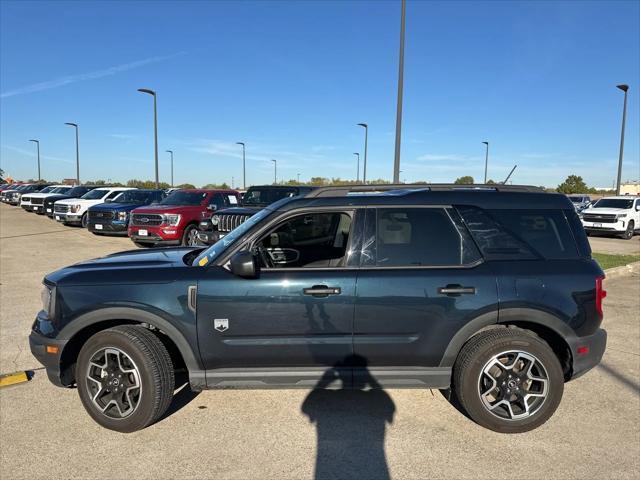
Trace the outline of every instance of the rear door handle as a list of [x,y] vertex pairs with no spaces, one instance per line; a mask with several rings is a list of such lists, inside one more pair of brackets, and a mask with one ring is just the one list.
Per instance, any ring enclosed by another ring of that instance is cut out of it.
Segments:
[[476,295],[476,287],[464,287],[461,285],[456,284],[454,285],[446,285],[448,286],[438,288],[438,293],[444,295],[454,296],[458,296],[462,294],[469,294]]
[[324,285],[315,285],[311,287],[303,289],[304,295],[310,295],[316,297],[326,297],[330,295],[341,295],[341,288],[337,287],[328,287]]

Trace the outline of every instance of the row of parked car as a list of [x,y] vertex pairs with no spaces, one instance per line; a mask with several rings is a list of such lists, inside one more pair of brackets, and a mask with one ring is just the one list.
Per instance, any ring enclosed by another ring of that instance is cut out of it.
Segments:
[[573,204],[587,234],[596,233],[605,233],[617,235],[624,239],[631,239],[640,228],[640,197],[634,196],[617,196],[601,198],[595,202],[587,195],[567,195]]
[[297,196],[309,191],[312,187],[294,186],[253,186],[244,193],[236,190],[180,189],[160,190],[123,187],[82,185],[78,186],[35,184],[13,184],[0,187],[0,201],[16,206],[20,205],[24,210],[48,217],[63,224],[80,226],[97,235],[126,235],[139,247],[170,246],[192,246],[212,244],[264,207],[283,198]]

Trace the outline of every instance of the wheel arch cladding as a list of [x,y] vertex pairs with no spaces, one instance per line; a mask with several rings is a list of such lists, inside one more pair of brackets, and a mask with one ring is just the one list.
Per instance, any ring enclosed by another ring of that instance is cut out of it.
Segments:
[[161,331],[161,338],[172,356],[176,354],[180,357],[175,360],[181,361],[188,370],[194,372],[201,369],[200,361],[196,353],[182,333],[174,326],[163,318],[148,312],[135,309],[118,307],[102,309],[87,313],[75,319],[60,332],[60,339],[68,340],[61,355],[61,378],[64,385],[71,385],[74,380],[74,366],[79,352],[83,345],[91,336],[100,331],[119,325],[132,325],[147,324]]

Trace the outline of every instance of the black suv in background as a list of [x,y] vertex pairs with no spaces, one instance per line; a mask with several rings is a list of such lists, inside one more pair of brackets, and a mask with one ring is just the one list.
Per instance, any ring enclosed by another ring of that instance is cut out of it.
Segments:
[[152,204],[160,202],[165,196],[164,190],[148,189],[147,190],[139,189],[124,191],[112,200],[107,200],[107,202],[93,206],[88,208],[88,222],[87,226],[88,230],[97,235],[103,234],[120,235],[127,235],[129,219],[131,211],[138,207]]
[[82,185],[74,187],[65,193],[61,194],[51,195],[44,199],[43,206],[45,207],[35,213],[41,214],[45,214],[49,217],[53,219],[54,217],[54,203],[59,200],[63,200],[73,198],[79,198],[88,192],[98,187],[97,186],[87,185]]
[[305,195],[317,187],[299,186],[279,186],[268,185],[264,186],[252,186],[245,193],[239,206],[220,205],[211,218],[202,220],[198,227],[198,242],[204,245],[212,245],[231,231],[263,208],[281,199]]
[[449,389],[457,403],[473,420],[490,429],[506,433],[526,432],[548,421],[560,403],[565,382],[582,375],[599,363],[606,346],[606,332],[601,329],[604,273],[594,259],[576,211],[565,195],[545,193],[535,187],[495,186],[470,187],[432,184],[427,186],[370,186],[321,188],[301,197],[286,198],[264,208],[209,248],[183,247],[122,252],[70,266],[45,276],[41,310],[37,315],[30,336],[31,350],[57,386],[77,385],[82,405],[99,424],[125,433],[141,429],[160,418],[172,401],[176,369],[188,372],[191,388],[326,387],[361,385],[366,381],[372,387],[413,387]]

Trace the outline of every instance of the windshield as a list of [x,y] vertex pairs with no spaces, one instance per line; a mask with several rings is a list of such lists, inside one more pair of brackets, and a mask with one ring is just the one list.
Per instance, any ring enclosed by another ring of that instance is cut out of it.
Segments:
[[40,193],[49,193],[54,191],[55,189],[55,187],[49,186],[47,187],[46,187],[41,190],[40,189]]
[[593,206],[596,208],[611,208],[624,209],[628,209],[632,208],[633,203],[633,199],[601,199]]
[[207,249],[202,252],[192,263],[193,266],[204,266],[216,260],[222,253],[226,251],[229,246],[233,244],[246,233],[274,211],[267,209],[263,209],[251,217],[246,221],[233,230]]
[[569,196],[568,198],[574,203],[581,203],[587,200],[585,197],[579,196]]
[[200,205],[203,200],[207,197],[208,193],[206,192],[180,191],[174,191],[168,196],[159,203],[162,205],[192,206]]
[[70,196],[75,197],[81,196],[85,194],[89,191],[91,191],[92,190],[87,187],[82,187],[78,186],[80,187],[74,187],[65,193]]
[[113,203],[130,203],[128,204],[137,203],[144,203],[151,194],[150,192],[131,190],[133,191],[126,191],[120,194],[113,199]]
[[81,197],[79,198],[84,199],[100,199],[108,193],[108,190],[102,189],[96,189],[88,192]]
[[72,189],[70,188],[72,187],[57,187],[52,189],[49,193],[53,193],[62,194],[67,192]]
[[242,204],[245,206],[260,205],[268,205],[284,198],[296,196],[298,193],[297,189],[293,188],[289,189],[281,188],[270,188],[267,187],[263,188],[251,188],[247,191],[242,200]]

